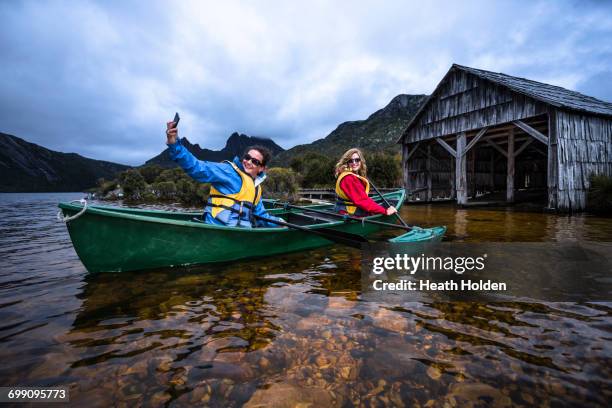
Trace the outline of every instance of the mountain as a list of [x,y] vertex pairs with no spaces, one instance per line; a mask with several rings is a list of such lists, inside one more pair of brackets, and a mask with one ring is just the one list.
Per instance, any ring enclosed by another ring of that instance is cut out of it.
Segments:
[[272,161],[272,165],[287,166],[292,158],[308,152],[318,152],[333,157],[338,157],[351,147],[358,147],[370,151],[393,150],[399,151],[399,146],[395,143],[413,116],[427,97],[427,95],[412,95],[400,94],[392,99],[387,106],[375,112],[364,120],[344,122],[327,136],[309,144],[298,145],[279,154]]
[[[186,138],[182,138],[182,144],[193,154],[200,160],[213,161],[217,162],[225,160],[231,160],[235,156],[241,156],[249,146],[257,145],[261,145],[268,148],[274,156],[285,150],[272,140],[265,138],[253,137],[234,132],[228,139],[224,148],[218,151],[206,149],[202,149],[198,144],[191,144]],[[146,161],[145,165],[151,165],[155,164],[166,168],[177,167],[176,163],[170,160],[167,147],[163,152],[151,159]]]
[[116,173],[129,168],[129,166],[86,158],[74,153],[65,153],[53,151],[11,135],[0,133],[0,192],[42,192],[81,191],[95,186],[98,179],[102,177],[109,179],[115,178]]

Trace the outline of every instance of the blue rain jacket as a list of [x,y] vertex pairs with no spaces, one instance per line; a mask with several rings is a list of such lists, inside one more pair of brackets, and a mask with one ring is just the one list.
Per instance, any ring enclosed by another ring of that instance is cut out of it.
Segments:
[[[188,175],[197,181],[205,183],[210,183],[222,194],[236,194],[242,187],[242,180],[240,176],[229,163],[225,162],[218,163],[199,160],[181,144],[180,138],[175,144],[168,144],[170,158],[179,164]],[[283,221],[282,218],[269,215],[264,208],[261,199],[252,212],[256,215],[274,220]],[[211,216],[210,212],[204,212],[204,222],[209,224],[222,225],[228,225]],[[279,225],[259,220],[256,220],[256,226],[261,227],[278,227]],[[265,173],[261,172],[254,181],[256,187],[264,181],[266,177]],[[241,170],[245,170],[239,158],[235,157],[233,161]],[[241,223],[241,227],[251,227]]]

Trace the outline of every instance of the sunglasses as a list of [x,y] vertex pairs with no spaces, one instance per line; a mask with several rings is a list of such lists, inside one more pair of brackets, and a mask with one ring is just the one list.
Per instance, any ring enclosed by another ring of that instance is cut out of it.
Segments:
[[356,164],[361,162],[361,159],[360,158],[357,158],[353,159],[349,159],[347,162],[347,164],[351,164],[355,163]]
[[259,160],[258,159],[251,157],[248,153],[243,156],[243,160],[248,161],[250,161],[253,165],[257,166],[261,166],[264,164]]

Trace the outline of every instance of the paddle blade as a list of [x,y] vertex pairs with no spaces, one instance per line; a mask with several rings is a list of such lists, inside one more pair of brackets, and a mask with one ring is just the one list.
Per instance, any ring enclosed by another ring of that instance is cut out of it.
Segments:
[[434,242],[441,241],[446,231],[446,226],[436,226],[438,227],[420,229],[422,228],[416,228],[402,235],[395,238],[389,240],[389,242],[394,243],[426,242]]

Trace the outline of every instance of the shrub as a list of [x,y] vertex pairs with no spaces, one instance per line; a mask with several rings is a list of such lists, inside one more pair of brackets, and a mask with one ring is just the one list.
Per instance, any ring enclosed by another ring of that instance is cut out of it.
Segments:
[[156,178],[161,174],[161,172],[165,170],[160,166],[158,165],[147,165],[145,166],[138,169],[138,170],[145,180],[147,184],[151,184],[155,182]]
[[396,187],[401,185],[401,159],[396,155],[385,153],[375,153],[367,156],[368,176],[377,187],[386,188]]
[[612,214],[612,177],[603,175],[592,175],[590,178],[590,188],[587,197],[587,209],[594,212]]
[[297,191],[299,187],[298,176],[292,169],[276,167],[277,168],[270,168],[267,172],[267,178],[264,185],[265,193],[266,197],[282,198],[288,200],[294,200],[297,196]]
[[116,180],[107,181],[103,178],[99,178],[101,179],[98,179],[98,187],[96,188],[96,192],[102,196],[117,188],[118,181]]
[[328,157],[318,153],[310,152],[304,155],[297,160],[293,164],[301,168],[302,183],[303,187],[329,187],[333,186],[335,182],[334,171],[335,161]]
[[160,199],[166,200],[174,198],[177,189],[175,183],[171,181],[164,181],[158,182],[153,184],[153,188]]
[[292,158],[289,165],[292,170],[297,173],[302,173],[304,169],[304,157],[302,156],[297,156],[293,158]]
[[208,183],[198,183],[198,185],[195,191],[195,195],[197,198],[199,202],[203,203],[207,201],[210,191],[210,184]]
[[164,170],[156,177],[155,182],[162,182],[169,181],[176,182],[181,179],[192,180],[182,169],[178,168],[174,168],[172,169],[168,169]]
[[136,200],[140,199],[145,190],[147,186],[145,180],[141,174],[136,169],[130,169],[120,173],[119,178],[121,184],[123,188],[124,197],[129,200]]
[[192,180],[184,178],[182,178],[176,181],[176,193],[179,200],[183,202],[187,202],[191,200],[195,194],[196,186]]

